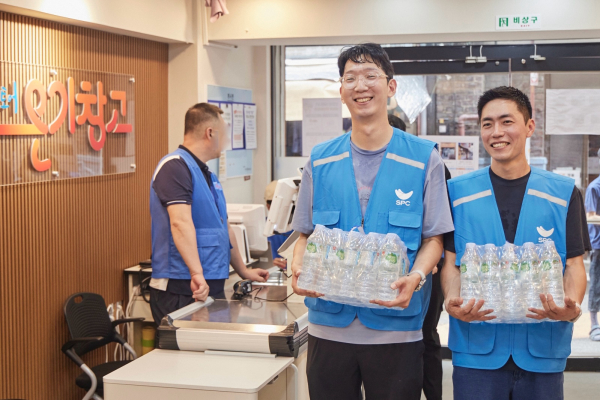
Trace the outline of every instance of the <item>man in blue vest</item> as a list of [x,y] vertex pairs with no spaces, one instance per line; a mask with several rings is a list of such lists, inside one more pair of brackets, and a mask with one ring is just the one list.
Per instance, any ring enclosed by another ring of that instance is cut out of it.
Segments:
[[[314,147],[304,169],[292,227],[301,234],[294,249],[292,264],[294,292],[306,296],[305,303],[309,309],[307,376],[311,400],[357,400],[361,398],[361,383],[368,398],[381,400],[392,399],[420,399],[423,379],[423,336],[421,328],[428,306],[431,289],[430,273],[440,258],[443,249],[442,234],[453,230],[446,189],[443,163],[434,143],[412,136],[390,126],[387,117],[387,102],[396,92],[393,68],[385,51],[377,44],[368,43],[345,49],[338,60],[341,85],[340,92],[342,102],[348,106],[352,121],[352,131]],[[410,274],[401,278],[391,286],[400,290],[395,301],[383,302],[374,298],[373,302],[387,307],[400,306],[403,310],[380,308],[355,307],[321,299],[320,294],[299,289],[297,283],[302,268],[307,239],[317,224],[346,231],[362,227],[365,232],[397,233],[406,245],[411,265]]]
[[[532,136],[535,128],[531,105],[526,95],[513,87],[500,87],[484,92],[478,103],[482,143],[492,159],[491,166],[450,180],[448,186],[455,227],[454,235],[447,235],[445,263],[442,269],[442,284],[445,296],[445,307],[450,316],[449,347],[452,351],[454,398],[460,400],[563,399],[563,373],[570,350],[573,324],[581,314],[580,304],[585,294],[586,275],[583,263],[583,254],[590,249],[589,237],[585,228],[585,215],[582,197],[573,180],[542,170],[529,167],[526,157],[526,139]],[[563,262],[565,295],[564,306],[557,305],[551,295],[539,294],[543,309],[529,308],[527,316],[533,322],[546,318],[556,321],[524,324],[484,323],[495,318],[489,314],[495,310],[486,309],[483,300],[470,299],[467,303],[460,296],[460,271],[455,266],[462,257],[467,243],[503,245],[507,242],[522,245],[526,242],[541,243],[548,239],[553,240]]]
[[154,320],[157,326],[165,315],[192,303],[194,299],[204,301],[208,296],[223,297],[224,282],[229,276],[230,263],[241,278],[262,281],[268,279],[268,272],[260,269],[254,270],[247,269],[239,252],[235,236],[229,225],[223,189],[216,175],[209,170],[205,162],[219,157],[228,142],[228,126],[222,117],[220,108],[208,103],[198,103],[188,110],[185,117],[184,143],[178,149],[162,158],[153,174],[150,192],[150,209],[152,220],[152,277],[150,285],[150,304]]

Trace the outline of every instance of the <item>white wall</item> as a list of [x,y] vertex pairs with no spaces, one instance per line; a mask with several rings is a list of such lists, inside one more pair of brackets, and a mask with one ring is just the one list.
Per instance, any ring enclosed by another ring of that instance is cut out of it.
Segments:
[[0,0],[0,10],[80,26],[164,42],[180,42],[189,43],[193,41],[192,26],[192,5],[195,0]]
[[270,165],[271,160],[270,97],[270,61],[268,48],[264,46],[260,47],[242,46],[234,50],[202,45],[202,10],[193,3],[194,44],[179,44],[169,45],[169,151],[174,150],[183,140],[185,111],[193,104],[207,100],[207,84],[253,90],[253,99],[257,106],[257,133],[258,149],[254,151],[253,175],[247,182],[241,177],[222,181],[227,203],[263,203],[264,188],[270,181],[271,172]]
[[[208,40],[233,43],[272,44],[349,44],[371,40],[381,43],[405,43],[510,40],[586,38],[600,38],[600,0],[501,0],[318,0],[228,0],[227,4],[230,14],[208,27]],[[495,31],[495,19],[496,15],[521,15],[535,12],[542,17],[543,31]]]

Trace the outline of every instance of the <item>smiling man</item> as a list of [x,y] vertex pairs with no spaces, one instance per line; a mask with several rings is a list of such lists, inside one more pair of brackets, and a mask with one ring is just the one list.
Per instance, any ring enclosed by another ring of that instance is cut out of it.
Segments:
[[[585,224],[585,214],[582,197],[573,180],[529,166],[526,157],[526,140],[532,136],[535,128],[531,105],[526,95],[513,87],[499,87],[483,93],[478,103],[482,143],[492,159],[491,166],[450,180],[448,186],[456,231],[445,238],[445,264],[442,270],[442,285],[445,296],[445,307],[450,316],[449,347],[452,351],[454,398],[458,400],[563,399],[563,373],[570,350],[573,324],[581,314],[580,304],[585,294],[586,276],[582,255],[591,248]],[[565,304],[559,307],[549,295],[539,294],[544,309],[528,308],[532,322],[546,318],[558,321],[524,324],[497,324],[483,323],[495,318],[488,315],[494,310],[486,309],[483,300],[472,299],[465,304],[460,297],[460,271],[455,266],[462,256],[467,243],[504,245],[506,241],[520,246],[526,242],[540,243],[549,239],[553,240],[566,268],[564,272]]]
[[[301,234],[295,247],[292,263],[294,292],[307,297],[305,302],[309,310],[309,329],[307,374],[311,400],[359,400],[362,382],[368,399],[420,399],[423,375],[422,323],[428,307],[431,289],[430,273],[440,258],[442,251],[442,235],[453,230],[447,195],[443,163],[434,143],[417,138],[389,126],[386,103],[396,92],[393,68],[385,51],[377,44],[368,43],[345,49],[338,59],[341,101],[348,106],[352,120],[352,132],[315,146],[304,169],[292,227]],[[355,307],[321,299],[320,294],[299,289],[297,283],[302,267],[307,238],[312,233],[315,223],[346,231],[362,227],[365,232],[397,233],[407,245],[411,268],[410,274],[399,279],[391,287],[400,289],[398,297],[391,302],[372,301],[387,307],[400,306],[405,310]]]

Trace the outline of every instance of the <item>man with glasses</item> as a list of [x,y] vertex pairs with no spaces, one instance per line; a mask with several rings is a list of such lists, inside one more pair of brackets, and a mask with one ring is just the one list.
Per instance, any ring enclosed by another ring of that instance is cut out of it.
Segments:
[[[341,101],[348,106],[352,120],[352,131],[337,138],[315,146],[304,169],[292,227],[301,234],[294,250],[292,265],[294,292],[307,297],[305,302],[309,310],[309,338],[307,373],[311,400],[360,399],[362,383],[368,399],[420,399],[423,377],[423,337],[421,329],[428,306],[431,287],[430,273],[442,255],[442,235],[453,230],[446,189],[443,163],[433,143],[412,136],[389,126],[386,103],[396,92],[393,68],[385,51],[377,44],[368,43],[345,49],[338,59]],[[299,289],[296,283],[302,270],[303,256],[308,237],[316,224],[348,231],[357,226],[366,232],[395,233],[406,243],[412,271],[391,285],[400,292],[394,301],[385,302],[375,299],[371,302],[387,307],[399,306],[405,309],[355,307],[321,299],[321,294]]]

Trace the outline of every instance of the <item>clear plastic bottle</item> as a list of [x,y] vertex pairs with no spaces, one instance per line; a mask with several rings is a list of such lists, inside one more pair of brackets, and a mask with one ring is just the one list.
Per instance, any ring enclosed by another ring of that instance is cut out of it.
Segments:
[[[543,309],[539,296],[543,291],[539,259],[534,245],[531,241],[523,244],[522,254],[520,262],[520,277],[522,289],[525,297],[525,302],[526,308],[532,308]],[[526,317],[525,322],[536,322],[538,321]]]
[[355,284],[356,290],[355,298],[362,303],[369,303],[369,301],[375,299],[375,289],[377,270],[378,255],[380,244],[380,235],[376,233],[372,232],[365,237],[363,242],[360,247],[360,254],[358,264],[356,270]]
[[325,246],[327,242],[328,230],[324,225],[316,225],[314,230],[307,240],[306,248],[304,253],[302,271],[298,279],[298,288],[306,290],[315,290],[315,283],[323,264]]
[[376,295],[377,300],[390,301],[395,299],[398,294],[398,289],[391,289],[391,284],[397,280],[401,276],[404,259],[403,255],[402,242],[396,234],[392,233],[388,233],[384,238],[380,250],[380,255],[377,272]]
[[358,263],[361,242],[364,238],[366,236],[358,231],[350,231],[347,235],[343,252],[343,256],[338,264],[333,282],[332,283],[332,292],[334,296],[339,296],[345,298],[352,298],[355,293],[355,269]]
[[560,307],[564,307],[564,295],[563,272],[563,266],[561,258],[556,249],[553,240],[549,240],[543,243],[542,250],[541,263],[543,286],[544,293],[552,295],[555,303]]
[[329,232],[325,254],[323,260],[322,267],[319,271],[316,281],[316,291],[325,295],[332,295],[332,283],[337,266],[339,257],[343,257],[344,232],[337,228],[332,229]]
[[464,254],[460,261],[461,283],[461,289],[460,294],[463,301],[463,305],[471,299],[479,299],[481,295],[481,285],[479,277],[479,272],[481,263],[481,259],[478,254],[475,243],[467,243]]
[[495,244],[486,244],[480,270],[480,278],[482,290],[481,295],[482,298],[485,302],[483,308],[486,309],[494,309],[493,313],[488,314],[488,316],[494,316],[497,318],[490,322],[498,322],[501,317],[501,313],[502,295],[500,277],[500,262],[497,256]]
[[501,270],[500,274],[502,293],[502,301],[501,310],[502,322],[507,323],[521,323],[525,318],[525,305],[521,289],[521,284],[519,278],[519,268],[520,270],[519,258],[515,251],[515,246],[507,242],[503,247],[501,259]]

